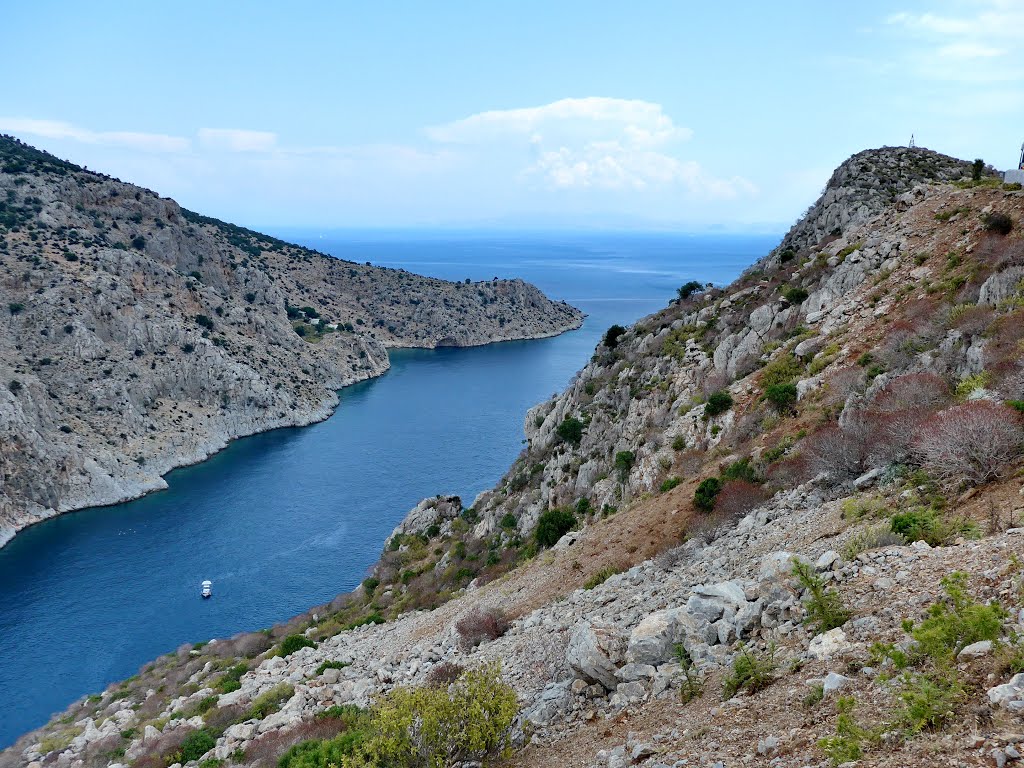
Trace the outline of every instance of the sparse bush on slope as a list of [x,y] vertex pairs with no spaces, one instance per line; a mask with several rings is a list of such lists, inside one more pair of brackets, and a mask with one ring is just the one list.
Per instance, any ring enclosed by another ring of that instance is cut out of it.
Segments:
[[997,478],[1004,474],[1010,462],[1019,457],[1024,440],[1024,424],[1019,413],[1011,408],[988,401],[980,400],[952,407],[939,412],[922,425],[913,446],[926,470],[946,486],[975,486]]

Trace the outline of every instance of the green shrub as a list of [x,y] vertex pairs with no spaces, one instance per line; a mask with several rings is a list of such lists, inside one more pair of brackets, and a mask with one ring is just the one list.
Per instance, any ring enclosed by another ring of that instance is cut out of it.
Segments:
[[903,546],[907,544],[907,540],[903,535],[893,532],[889,525],[879,525],[862,529],[849,538],[843,549],[843,555],[848,560],[852,560],[862,552],[889,546]]
[[842,696],[837,699],[836,706],[839,714],[836,721],[836,736],[821,739],[818,743],[834,766],[860,760],[863,755],[862,745],[866,742],[876,742],[879,735],[859,725],[851,714],[856,702],[852,697]]
[[504,529],[509,530],[517,528],[518,523],[517,519],[513,513],[511,512],[504,514],[500,521],[500,527]]
[[204,729],[199,729],[188,734],[180,747],[181,759],[182,763],[197,760],[203,755],[216,746],[216,741],[215,737]]
[[514,690],[501,679],[500,665],[494,664],[463,672],[452,685],[443,687],[396,688],[380,699],[372,714],[369,727],[370,735],[359,750],[366,764],[393,766],[397,768],[425,766],[441,768],[471,761],[487,763],[490,759],[507,756],[510,752],[513,728],[517,712],[517,699]]
[[214,323],[210,317],[204,314],[197,314],[194,318],[196,323],[208,330],[212,331],[214,327]]
[[576,518],[566,510],[557,508],[544,512],[540,517],[535,532],[535,540],[540,547],[551,547],[576,524]]
[[705,405],[704,414],[705,418],[712,418],[727,412],[733,405],[734,401],[729,392],[723,390],[712,393],[709,397]]
[[[676,451],[680,451],[685,450],[687,446],[687,442],[685,436],[681,435],[676,435],[678,436],[674,437],[671,445],[672,449]],[[1023,406],[1024,406],[1024,401],[1021,401]],[[1024,410],[1024,407],[1023,407],[1019,410]]]
[[281,706],[293,696],[294,692],[293,686],[287,683],[280,683],[257,697],[253,702],[249,711],[249,718],[262,719],[279,710]]
[[25,305],[23,303],[15,302],[10,302],[8,305],[10,314],[13,315],[19,314],[21,312],[25,309]]
[[937,661],[952,660],[966,645],[983,640],[995,640],[999,639],[1002,623],[1007,614],[999,603],[981,604],[972,600],[966,591],[967,577],[965,573],[955,572],[940,580],[946,595],[946,600],[929,606],[927,618],[918,625],[907,624],[906,628],[917,643],[918,653]]
[[574,417],[567,417],[556,429],[556,433],[561,440],[578,446],[582,439],[585,427],[582,421]]
[[610,349],[613,349],[617,347],[619,339],[627,330],[621,325],[615,324],[608,328],[603,338],[603,344]]
[[750,463],[749,457],[744,457],[732,463],[722,472],[722,481],[739,480],[743,480],[752,483],[757,483],[763,481],[756,469]]
[[977,536],[977,526],[966,517],[948,517],[939,510],[923,507],[913,507],[893,516],[890,523],[891,531],[902,536],[909,542],[923,540],[931,546],[946,546],[958,536]]
[[771,647],[765,656],[755,656],[747,646],[741,644],[737,654],[733,661],[731,673],[723,681],[723,699],[729,699],[741,690],[745,690],[749,693],[755,693],[769,686],[774,680],[774,673],[776,666],[774,659],[774,647]]
[[808,291],[801,287],[793,286],[787,286],[782,289],[781,294],[784,299],[789,303],[793,305],[797,305],[801,304],[807,299],[809,295]]
[[703,696],[703,682],[693,662],[692,658],[683,644],[674,644],[674,654],[682,669],[683,677],[680,687],[681,700],[684,704]]
[[762,389],[766,390],[776,384],[790,383],[801,376],[804,371],[804,365],[802,361],[791,353],[787,352],[766,365],[762,372],[760,380]]
[[347,663],[335,660],[329,660],[321,663],[316,669],[314,675],[319,676],[329,669],[344,669],[350,665]]
[[368,577],[362,581],[362,586],[367,595],[372,595],[376,589],[380,584],[380,580],[375,577]]
[[22,384],[18,379],[14,379],[9,382],[8,387],[9,391],[13,394],[17,395],[23,388]]
[[138,235],[132,239],[131,243],[134,248],[138,250],[144,250],[146,243],[146,239],[142,235]]
[[603,583],[612,576],[622,572],[621,569],[609,566],[602,569],[585,581],[583,587],[586,590],[590,590],[598,586]]
[[923,674],[905,673],[902,677],[903,687],[898,694],[901,704],[891,725],[903,731],[907,736],[911,736],[923,730],[936,728],[943,725],[953,717],[957,704],[963,699],[965,691],[955,671],[949,669],[942,674],[927,675]]
[[794,383],[788,382],[787,383],[775,384],[766,388],[764,394],[765,399],[779,412],[783,412],[791,410],[797,401],[798,395],[797,387]]
[[1013,229],[1014,224],[1012,218],[1005,213],[999,212],[995,212],[987,215],[983,221],[984,227],[987,232],[1004,236],[1009,234]]
[[243,663],[238,663],[230,668],[215,682],[214,687],[222,693],[230,693],[241,688],[240,679],[248,670],[248,666]]
[[294,745],[278,759],[278,768],[337,768],[352,764],[347,761],[367,742],[367,732],[357,729],[350,729],[329,740],[310,740]]
[[693,501],[696,508],[705,512],[711,512],[714,508],[717,497],[722,488],[722,481],[716,477],[711,477],[704,480],[699,484],[695,491]]
[[660,493],[664,493],[680,485],[682,481],[680,477],[670,477],[662,482],[659,488]]
[[282,641],[279,653],[280,656],[287,656],[303,648],[312,647],[316,648],[316,643],[311,640],[304,635],[298,634],[295,634],[286,636]]
[[849,620],[851,613],[844,607],[839,593],[834,589],[826,588],[824,579],[814,571],[813,566],[799,559],[793,559],[793,573],[800,585],[809,592],[805,605],[806,609],[805,623],[811,625],[815,635],[841,626]]

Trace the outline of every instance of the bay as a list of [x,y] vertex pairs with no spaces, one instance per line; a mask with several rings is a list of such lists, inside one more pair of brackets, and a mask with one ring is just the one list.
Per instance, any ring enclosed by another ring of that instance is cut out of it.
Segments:
[[[65,515],[29,528],[0,551],[0,748],[76,699],[132,674],[147,661],[180,645],[271,625],[355,587],[378,556],[384,538],[419,499],[441,493],[459,493],[466,504],[496,482],[521,450],[526,409],[563,388],[587,361],[602,333],[613,323],[627,324],[666,305],[679,285],[691,279],[725,284],[777,242],[776,236],[447,232],[309,232],[292,230],[274,233],[338,257],[456,280],[520,276],[589,313],[583,328],[551,339],[504,343],[469,349],[402,350],[391,353],[392,370],[383,377],[342,390],[339,410],[327,421],[301,429],[280,430],[240,440],[206,462],[168,474],[169,489],[132,502]],[[214,598],[205,602],[197,596],[202,578],[214,581]]]

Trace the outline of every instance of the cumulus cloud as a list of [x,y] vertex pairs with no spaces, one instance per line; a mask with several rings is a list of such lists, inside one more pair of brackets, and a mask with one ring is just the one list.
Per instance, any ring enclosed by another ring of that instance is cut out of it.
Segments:
[[205,149],[235,152],[266,152],[274,149],[277,142],[277,135],[272,132],[238,129],[221,129],[203,128],[198,131],[199,143]]
[[84,143],[124,148],[149,152],[187,152],[191,145],[188,139],[169,135],[126,131],[96,132],[61,121],[22,118],[0,117],[0,131],[15,134],[23,134],[53,139],[78,141]]
[[673,152],[673,146],[691,138],[693,131],[676,123],[659,104],[645,101],[600,97],[564,99],[540,106],[481,112],[449,123],[428,128],[427,135],[436,142],[458,145],[485,145],[490,153],[515,155],[517,149],[527,151],[529,159],[517,177],[557,190],[583,189],[594,190],[642,190],[677,186],[694,195],[717,199],[754,193],[753,185],[742,179],[717,179],[705,172],[697,163],[680,159]]
[[693,134],[688,128],[677,126],[659,104],[644,101],[601,97],[564,98],[542,106],[481,112],[459,120],[426,129],[427,135],[436,141],[451,143],[479,143],[516,137],[533,139],[553,135],[566,135],[598,138],[619,135],[633,143],[648,146],[660,144],[676,139],[688,139]]

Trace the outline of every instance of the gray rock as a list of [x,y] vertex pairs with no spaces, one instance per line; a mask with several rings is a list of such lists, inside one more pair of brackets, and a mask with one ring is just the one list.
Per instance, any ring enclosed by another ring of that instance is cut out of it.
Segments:
[[964,660],[974,659],[989,655],[992,651],[993,645],[992,641],[985,640],[972,643],[965,647],[957,654],[957,659]]
[[566,660],[570,667],[587,681],[599,683],[609,690],[614,690],[618,683],[615,672],[625,657],[629,639],[615,626],[603,623],[592,623],[584,621],[578,623],[573,629],[567,650]]
[[990,704],[995,707],[1008,708],[1010,704],[1019,701],[1024,701],[1024,673],[1020,673],[1012,677],[1007,683],[990,688],[987,693]]
[[829,672],[824,679],[822,683],[822,689],[825,696],[827,697],[848,685],[853,679],[834,672]]
[[685,609],[675,608],[655,612],[643,619],[631,632],[626,653],[626,659],[629,663],[659,665],[673,658],[675,645],[684,641],[687,635],[696,633],[696,625]]

